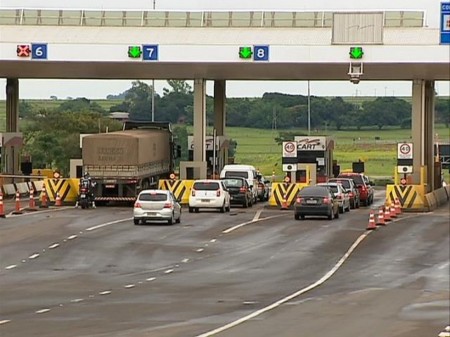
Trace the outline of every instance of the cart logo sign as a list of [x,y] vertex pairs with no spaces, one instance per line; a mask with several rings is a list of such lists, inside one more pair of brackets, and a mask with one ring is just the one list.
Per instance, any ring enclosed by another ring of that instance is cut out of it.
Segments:
[[286,141],[288,142],[283,142],[283,157],[297,157],[297,151],[296,153],[297,147],[297,143],[294,141]]
[[300,138],[296,139],[297,141],[297,146],[298,150],[305,151],[324,151],[326,147],[325,144],[325,137],[318,137],[312,138],[306,137],[304,138]]
[[413,143],[398,143],[398,159],[413,159]]

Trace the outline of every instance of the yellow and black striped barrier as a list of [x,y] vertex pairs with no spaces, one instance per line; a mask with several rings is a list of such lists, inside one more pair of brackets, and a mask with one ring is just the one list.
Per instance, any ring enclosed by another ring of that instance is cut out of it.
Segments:
[[177,199],[179,199],[181,204],[189,204],[189,195],[193,186],[194,180],[173,180],[167,179],[169,180],[159,180],[158,188],[165,190],[170,190],[174,195]]
[[[78,196],[79,190],[79,178],[62,178],[60,179],[44,179],[44,184],[47,195],[48,201],[53,202],[56,200],[56,196],[58,192],[62,202],[76,202]],[[42,198],[42,191],[41,196]]]
[[425,201],[425,185],[386,185],[386,202],[391,203],[395,202],[395,199],[398,199],[400,203],[402,209],[420,210],[424,210],[426,208]]
[[296,197],[298,193],[303,187],[308,185],[305,183],[272,183],[272,189],[271,195],[269,199],[269,206],[274,206],[281,207],[285,198],[287,203],[287,208],[293,205],[295,201]]

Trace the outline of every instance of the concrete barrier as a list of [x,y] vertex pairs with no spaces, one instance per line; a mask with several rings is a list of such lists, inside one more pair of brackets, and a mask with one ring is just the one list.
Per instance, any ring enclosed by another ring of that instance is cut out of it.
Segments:
[[16,189],[16,192],[18,192],[22,195],[24,194],[28,194],[29,192],[29,188],[27,183],[25,182],[21,182],[23,183],[18,183],[14,184]]
[[437,206],[441,206],[447,203],[448,203],[449,198],[447,193],[446,188],[442,187],[441,188],[434,190],[432,193],[434,196],[436,200],[437,204]]
[[427,211],[431,211],[437,208],[438,204],[435,196],[433,192],[432,192],[425,194],[425,202],[427,209]]
[[14,196],[16,192],[16,188],[15,188],[14,184],[6,184],[4,185],[3,186],[3,192],[5,196]]

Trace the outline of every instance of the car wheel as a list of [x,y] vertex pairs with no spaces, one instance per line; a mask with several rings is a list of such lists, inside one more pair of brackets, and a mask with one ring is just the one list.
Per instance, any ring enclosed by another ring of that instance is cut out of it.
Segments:
[[300,215],[301,220],[304,220],[305,219],[305,215]]
[[295,220],[299,220],[300,219],[300,215],[296,213],[295,214],[294,216]]
[[356,209],[360,208],[360,201],[358,200],[355,206],[355,208],[358,208]]
[[226,207],[225,209],[225,204],[223,204],[222,207],[219,208],[220,213],[225,213]]
[[339,206],[338,211],[338,213],[342,213],[340,214],[344,213],[344,207],[342,206],[343,207]]
[[249,200],[245,199],[242,205],[243,208],[248,208],[248,201]]
[[139,225],[140,221],[140,220],[135,218],[133,221],[134,223],[134,225]]
[[337,219],[339,218],[339,212],[340,214],[339,210],[334,214],[334,218]]
[[350,202],[350,207],[351,209],[355,209],[356,208],[355,201],[356,200],[354,200]]
[[350,212],[351,207],[349,203],[347,207],[345,210],[345,212]]
[[193,207],[189,207],[189,213],[193,213],[194,209]]
[[177,218],[175,222],[178,224],[181,222],[181,212],[178,218]]
[[195,209],[195,213],[199,213],[199,208],[197,206]]
[[333,212],[331,209],[328,215],[328,220],[332,220],[333,218]]
[[231,208],[230,205],[228,205],[225,210],[226,212],[230,212]]
[[173,213],[172,216],[168,221],[168,225],[173,225],[174,221],[173,220]]

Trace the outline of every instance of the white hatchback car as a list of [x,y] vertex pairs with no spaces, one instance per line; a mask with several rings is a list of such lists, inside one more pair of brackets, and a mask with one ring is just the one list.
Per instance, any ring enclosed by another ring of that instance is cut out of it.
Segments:
[[327,186],[331,191],[337,199],[339,204],[339,213],[349,212],[350,210],[350,198],[349,191],[345,189],[341,183],[335,182],[329,182],[325,183],[319,183],[315,185],[323,186]]
[[222,213],[230,211],[230,195],[227,189],[221,180],[204,179],[202,180],[196,180],[193,185],[191,192],[189,196],[189,212],[199,212],[199,208],[213,208],[217,209]]
[[138,225],[147,221],[166,221],[170,226],[175,222],[180,224],[181,218],[181,206],[179,202],[172,193],[171,191],[153,189],[155,190],[144,190],[140,192],[134,206],[133,212],[134,224]]

